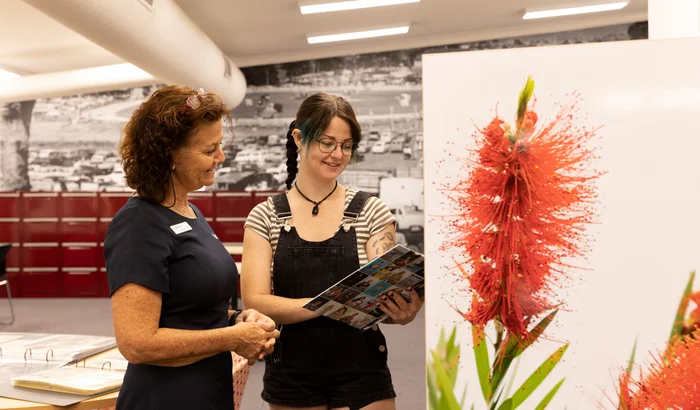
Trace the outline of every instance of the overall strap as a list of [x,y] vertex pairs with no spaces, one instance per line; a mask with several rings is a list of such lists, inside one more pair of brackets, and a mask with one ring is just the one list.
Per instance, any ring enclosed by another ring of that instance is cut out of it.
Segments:
[[364,191],[358,191],[344,212],[344,218],[356,221],[360,214],[367,200],[372,196],[376,196],[376,194]]
[[285,192],[274,195],[272,198],[273,204],[276,214],[277,218],[280,220],[286,220],[291,219],[292,215],[289,203]]

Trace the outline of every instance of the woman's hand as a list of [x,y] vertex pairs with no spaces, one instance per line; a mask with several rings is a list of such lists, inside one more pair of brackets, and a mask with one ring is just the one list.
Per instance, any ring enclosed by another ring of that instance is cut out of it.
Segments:
[[248,309],[242,311],[237,318],[236,323],[249,322],[257,323],[264,329],[268,331],[272,331],[275,329],[276,325],[272,319],[253,309]]
[[260,355],[266,353],[272,353],[276,339],[279,338],[280,332],[277,330],[269,331],[263,328],[260,324],[252,322],[242,322],[228,328],[236,332],[239,342],[234,350],[237,354],[248,360],[248,365],[253,366]]
[[[237,324],[246,322],[249,323],[256,323],[264,330],[272,332],[276,327],[275,322],[270,318],[253,309],[249,309],[241,312],[237,319]],[[261,360],[267,355],[271,354],[273,352],[275,343],[275,338],[270,338],[265,344],[263,351],[260,352],[257,358]]]
[[423,301],[412,287],[407,288],[410,298],[410,302],[406,302],[404,298],[395,292],[391,291],[384,295],[379,300],[378,307],[390,317],[390,320],[385,323],[399,324],[404,325],[413,321],[423,305]]

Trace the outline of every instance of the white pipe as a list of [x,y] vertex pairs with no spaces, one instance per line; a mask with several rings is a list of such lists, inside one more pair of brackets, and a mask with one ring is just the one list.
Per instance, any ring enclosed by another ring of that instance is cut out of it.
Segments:
[[164,83],[203,87],[220,95],[231,110],[242,102],[246,91],[246,82],[242,73],[206,34],[171,0],[152,1],[148,0],[22,0],[108,51],[142,69]]
[[4,102],[23,101],[45,98],[60,97],[78,94],[106,91],[157,84],[159,81],[151,75],[131,64],[118,64],[115,65],[24,76],[12,79],[0,80],[0,103]]

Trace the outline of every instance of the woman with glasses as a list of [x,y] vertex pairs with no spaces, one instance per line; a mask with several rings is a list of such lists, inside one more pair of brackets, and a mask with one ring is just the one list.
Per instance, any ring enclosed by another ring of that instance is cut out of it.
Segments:
[[[395,409],[395,393],[387,362],[388,352],[385,338],[377,325],[363,332],[351,326],[328,318],[302,306],[331,286],[395,245],[395,219],[386,205],[378,197],[338,184],[338,178],[353,157],[361,138],[361,130],[351,105],[341,97],[323,93],[310,96],[303,101],[287,133],[287,191],[270,198],[253,209],[246,222],[243,257],[242,292],[244,304],[268,316],[281,326],[281,334],[274,351],[266,360],[262,398],[275,410],[297,408],[314,409]],[[390,323],[407,324],[414,319],[423,302],[415,291],[411,291],[409,302],[391,292],[377,308],[390,316]],[[357,290],[348,287],[348,296],[357,294]]]
[[104,242],[107,277],[110,291],[113,323],[118,349],[129,362],[116,406],[118,410],[194,409],[209,410],[233,409],[232,350],[252,363],[270,352],[279,333],[270,319],[252,310],[237,312],[228,309],[238,274],[235,264],[198,209],[188,202],[188,193],[213,184],[217,165],[224,161],[224,118],[230,119],[229,110],[215,94],[178,86],[167,86],[159,89],[136,109],[126,125],[119,149],[127,182],[136,192],[116,214],[109,224]]

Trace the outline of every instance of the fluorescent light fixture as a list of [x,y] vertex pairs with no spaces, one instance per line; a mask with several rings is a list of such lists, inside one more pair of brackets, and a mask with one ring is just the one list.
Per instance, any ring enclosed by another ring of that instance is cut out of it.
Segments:
[[0,80],[5,80],[18,78],[21,76],[17,74],[12,72],[1,69],[0,70]]
[[396,5],[420,2],[422,0],[352,0],[350,1],[343,1],[318,4],[300,4],[300,10],[302,14],[308,14],[330,12],[349,10],[376,7]]
[[385,36],[404,34],[409,31],[409,26],[399,26],[401,27],[396,27],[372,30],[356,32],[343,33],[327,35],[313,36],[306,37],[309,44],[317,44],[322,43],[342,41],[362,39]]
[[522,18],[526,20],[531,19],[555,17],[565,16],[608,11],[619,10],[627,6],[630,2],[624,1],[620,2],[607,3],[565,8],[544,10],[538,10],[526,11]]

